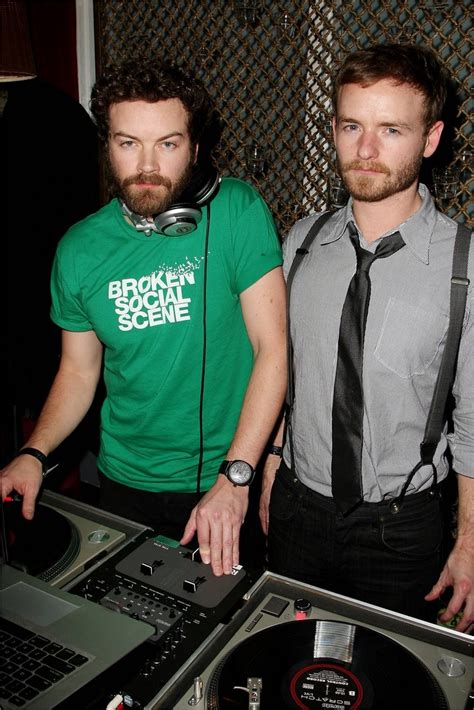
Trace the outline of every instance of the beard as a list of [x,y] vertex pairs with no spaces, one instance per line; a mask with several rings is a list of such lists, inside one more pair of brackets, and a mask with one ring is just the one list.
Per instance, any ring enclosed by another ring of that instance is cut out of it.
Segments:
[[[194,163],[194,159],[190,158],[188,164],[174,183],[168,177],[158,174],[143,175],[139,173],[120,180],[112,164],[108,158],[108,176],[113,194],[123,200],[131,211],[143,217],[150,217],[161,213],[165,211],[180,198],[190,182]],[[137,187],[144,184],[150,184],[163,188],[159,190],[152,188],[146,189]]]
[[[423,150],[421,152],[392,172],[385,164],[372,161],[354,160],[343,164],[337,156],[337,162],[338,170],[347,189],[353,199],[364,202],[375,202],[383,200],[409,188],[418,178],[423,157]],[[351,171],[357,169],[368,169],[376,171],[385,176],[382,181],[379,176],[369,175],[355,175]]]

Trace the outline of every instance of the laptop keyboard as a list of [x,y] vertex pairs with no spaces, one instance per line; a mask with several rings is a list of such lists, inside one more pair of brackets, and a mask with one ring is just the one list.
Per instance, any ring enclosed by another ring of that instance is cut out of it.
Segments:
[[42,635],[36,634],[8,620],[0,618],[0,707],[25,707],[32,701],[79,667],[90,661],[91,659]]

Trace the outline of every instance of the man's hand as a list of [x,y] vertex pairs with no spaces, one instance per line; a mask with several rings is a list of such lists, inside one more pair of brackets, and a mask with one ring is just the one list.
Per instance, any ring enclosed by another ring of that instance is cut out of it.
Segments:
[[14,491],[23,497],[22,510],[22,514],[26,519],[30,520],[34,517],[35,502],[43,481],[42,468],[41,463],[32,456],[22,455],[17,457],[0,472],[1,495],[3,500]]
[[453,593],[446,610],[440,618],[443,622],[448,621],[462,610],[462,616],[455,628],[457,631],[472,632],[474,628],[474,550],[461,542],[457,542],[446,563],[436,584],[425,598],[428,601],[433,601],[439,598],[449,586],[453,588]]
[[269,508],[271,492],[275,478],[276,473],[281,463],[281,457],[272,454],[268,454],[263,470],[262,487],[259,505],[259,515],[262,528],[265,535],[268,536],[269,522]]
[[474,627],[474,478],[458,474],[458,526],[456,542],[436,584],[425,598],[428,602],[439,598],[448,587],[453,587],[453,593],[445,612],[441,617],[441,621],[448,621],[462,610],[462,617],[454,628],[458,631],[473,633]]
[[240,530],[247,511],[249,490],[247,486],[243,487],[233,486],[225,476],[219,475],[214,485],[203,497],[192,511],[180,543],[186,545],[191,541],[195,533],[197,534],[201,559],[206,564],[211,564],[214,575],[231,574],[233,566],[239,564],[239,540]]

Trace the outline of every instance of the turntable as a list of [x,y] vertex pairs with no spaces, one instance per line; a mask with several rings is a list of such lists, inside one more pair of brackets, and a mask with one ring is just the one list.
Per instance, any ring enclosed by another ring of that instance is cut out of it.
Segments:
[[15,567],[47,582],[52,586],[63,587],[86,569],[99,561],[104,559],[116,549],[134,539],[147,528],[80,502],[49,491],[43,491],[41,501],[37,504],[33,521],[23,519],[20,502],[12,502],[4,505],[6,533],[9,550],[10,563]]
[[209,649],[194,658],[181,684],[157,696],[147,708],[164,708],[208,710],[269,710],[289,708],[319,710],[399,710],[404,707],[422,710],[467,710],[474,671],[474,637],[335,594],[266,572],[245,596],[246,603]]
[[126,658],[106,683],[82,690],[85,703],[66,707],[106,707],[102,701],[120,690],[130,699],[130,707],[148,710],[199,710],[307,708],[313,710],[392,710],[409,707],[422,710],[472,710],[471,685],[474,674],[474,638],[444,627],[436,626],[267,572],[250,588],[242,571],[235,578],[201,582],[209,575],[185,548],[170,546],[143,526],[60,495],[45,491],[36,512],[34,530],[26,536],[22,526],[27,524],[13,507],[8,514],[11,553],[16,565],[52,584],[116,611],[154,622],[157,636],[140,648],[136,658]]

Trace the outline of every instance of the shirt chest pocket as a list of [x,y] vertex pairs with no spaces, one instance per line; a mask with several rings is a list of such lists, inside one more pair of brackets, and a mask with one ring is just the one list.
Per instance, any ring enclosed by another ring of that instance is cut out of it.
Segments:
[[446,334],[449,322],[449,318],[434,308],[430,309],[412,305],[408,303],[397,299],[391,298],[387,305],[381,330],[374,353],[377,360],[387,368],[403,378],[409,378],[424,374],[438,354]]

